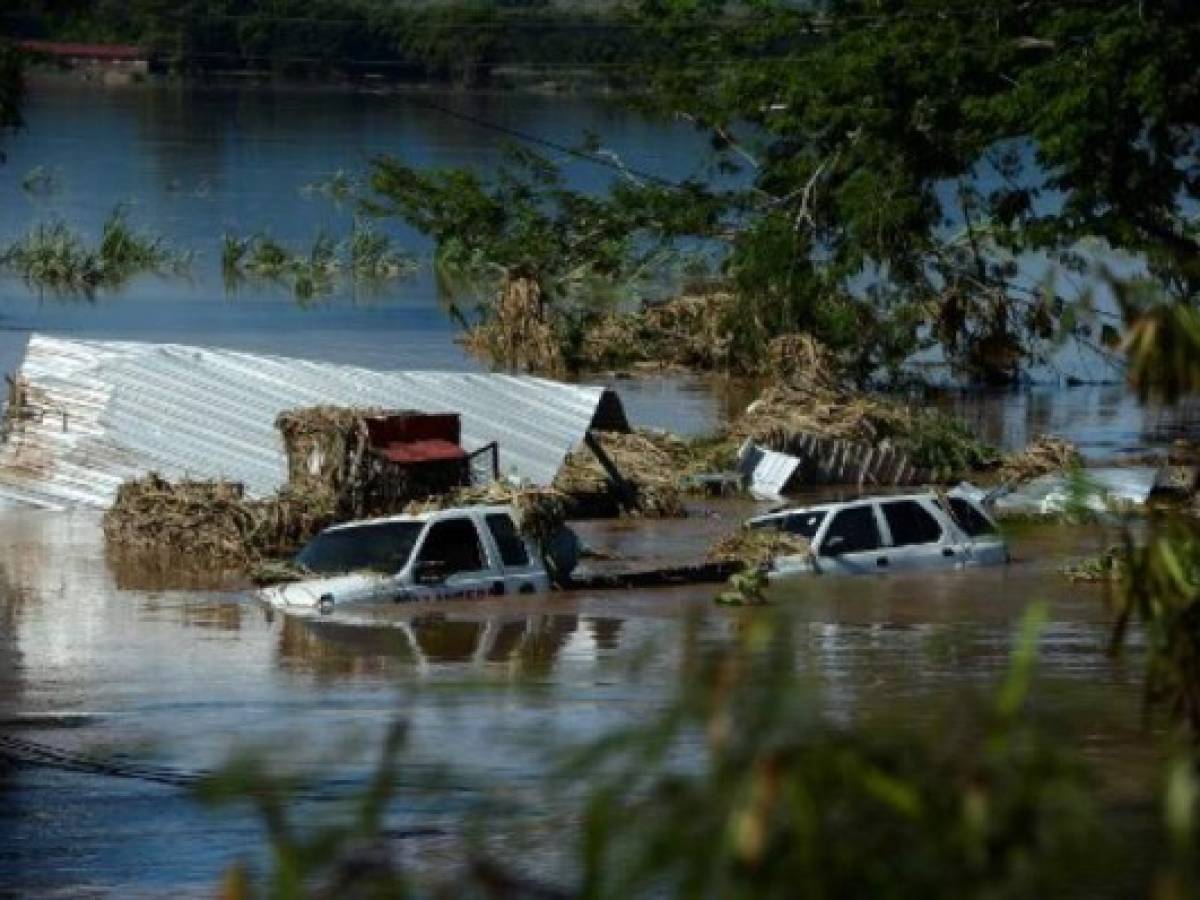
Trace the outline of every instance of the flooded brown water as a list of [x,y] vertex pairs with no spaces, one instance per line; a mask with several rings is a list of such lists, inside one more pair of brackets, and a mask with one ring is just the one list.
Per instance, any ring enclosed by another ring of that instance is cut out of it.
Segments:
[[[4,628],[0,644],[1,732],[78,753],[145,748],[157,764],[188,772],[213,767],[241,746],[267,747],[281,766],[313,764],[336,779],[360,778],[385,728],[400,716],[412,724],[405,778],[449,769],[455,790],[400,795],[395,827],[455,829],[475,798],[496,794],[546,806],[540,783],[551,754],[654,711],[669,695],[688,618],[698,616],[702,643],[725,642],[746,613],[715,606],[712,586],[413,605],[307,622],[268,613],[239,591],[122,589],[106,560],[95,515],[22,512],[0,516],[0,567]],[[799,636],[798,661],[813,687],[796,700],[839,722],[878,712],[917,724],[975,698],[967,692],[1001,676],[1022,611],[1036,598],[1049,604],[1036,705],[1063,719],[1107,777],[1105,790],[1134,799],[1147,796],[1153,744],[1139,728],[1136,678],[1106,655],[1107,611],[1098,588],[1068,584],[1053,571],[1066,558],[1095,549],[1097,534],[1051,528],[1020,536],[1009,567],[909,577],[811,579],[775,592],[775,600],[794,620]],[[176,787],[42,767],[21,767],[11,772],[0,816],[0,869],[5,887],[21,892],[94,890],[102,894],[210,892],[224,865],[259,846],[257,827],[245,817],[204,812]],[[720,504],[686,521],[581,526],[592,546],[646,562],[685,559],[747,512],[747,504]],[[424,858],[438,860],[438,838],[430,838]]]

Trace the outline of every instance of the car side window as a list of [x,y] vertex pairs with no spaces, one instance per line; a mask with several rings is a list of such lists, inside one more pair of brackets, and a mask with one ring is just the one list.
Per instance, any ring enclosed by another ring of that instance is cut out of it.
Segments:
[[921,504],[911,500],[884,502],[882,508],[892,539],[893,545],[898,547],[934,543],[942,538],[942,528],[935,518]]
[[840,510],[833,517],[821,545],[821,552],[826,555],[831,555],[869,551],[879,549],[881,545],[881,539],[874,513],[870,505],[859,505]]
[[438,521],[431,526],[420,551],[419,562],[439,564],[446,576],[462,572],[474,572],[485,568],[482,550],[475,524],[467,517]]
[[510,516],[502,513],[486,515],[486,522],[490,532],[495,541],[500,553],[503,564],[507,567],[521,567],[528,566],[530,561],[526,546]]
[[968,536],[973,537],[994,533],[995,529],[991,522],[971,503],[963,498],[951,495],[948,499],[953,516],[955,520]]

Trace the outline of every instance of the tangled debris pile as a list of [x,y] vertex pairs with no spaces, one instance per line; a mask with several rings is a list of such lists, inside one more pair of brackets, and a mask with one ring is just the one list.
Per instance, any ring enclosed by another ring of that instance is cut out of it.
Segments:
[[1023,450],[1006,456],[998,474],[1002,482],[1021,482],[1054,472],[1069,471],[1083,466],[1083,458],[1075,444],[1063,439],[1048,435],[1040,435]]
[[[623,475],[634,496],[630,499],[633,507],[632,514],[653,518],[685,517],[679,486],[681,475],[696,468],[689,444],[679,437],[660,431],[638,430],[630,433],[596,432],[595,437],[603,451]],[[605,505],[619,505],[620,498],[613,493],[615,489],[603,465],[589,448],[582,447],[570,454],[554,482],[554,488],[570,498],[574,507],[580,511]]]
[[563,374],[568,368],[564,348],[563,330],[552,321],[539,284],[534,278],[516,275],[505,279],[500,287],[493,310],[485,320],[469,329],[460,339],[460,343],[470,352],[503,369],[549,375]]
[[935,410],[911,408],[880,397],[833,387],[828,381],[803,383],[796,377],[790,383],[769,386],[731,426],[730,433],[736,442],[749,439],[770,450],[795,454],[813,438],[853,442],[867,448],[894,449],[906,455],[928,480],[948,480],[965,473],[994,467],[999,460],[994,450],[976,439],[964,424]]
[[802,537],[774,529],[743,527],[717,541],[708,549],[707,558],[711,562],[732,561],[741,561],[750,569],[762,568],[778,556],[797,556],[811,553],[811,544]]
[[761,363],[750,367],[735,356],[732,323],[736,315],[736,300],[733,294],[720,291],[687,294],[663,301],[648,302],[631,312],[566,311],[553,309],[546,303],[535,280],[517,275],[505,280],[486,319],[468,330],[460,340],[469,351],[497,366],[539,374],[555,375],[571,372],[634,368],[659,370],[677,368],[762,375]]
[[291,555],[320,530],[335,522],[397,513],[413,500],[435,494],[442,495],[462,484],[463,468],[457,461],[424,463],[417,467],[394,464],[372,449],[368,420],[390,414],[382,410],[322,406],[286,411],[275,422],[283,437],[289,472],[288,485],[268,499],[248,500],[241,484],[224,481],[183,481],[172,483],[155,474],[123,484],[103,523],[108,546],[123,553],[177,555],[233,566],[244,566],[267,558]]
[[427,462],[417,467],[396,465],[374,452],[367,420],[418,414],[372,408],[317,406],[286,411],[278,416],[275,423],[282,436],[288,465],[289,485],[296,491],[328,494],[338,517],[346,520],[395,513],[414,499],[445,492],[462,485],[463,469],[458,462]]
[[334,521],[335,514],[326,494],[286,490],[269,500],[247,500],[242,484],[222,481],[190,481],[170,482],[153,473],[143,479],[126,482],[118,490],[115,503],[104,516],[103,527],[109,547],[134,556],[173,556],[231,566],[244,566],[259,559],[291,553],[316,532]]
[[705,370],[727,370],[731,368],[732,333],[728,325],[735,303],[734,295],[723,292],[679,296],[666,301],[646,304],[636,312],[607,314],[599,318],[583,330],[576,354],[577,367],[588,369],[622,368],[636,365],[660,368],[684,367]]
[[407,515],[474,505],[511,505],[516,512],[518,527],[522,535],[541,547],[547,546],[562,528],[566,520],[567,498],[557,490],[511,485],[501,482],[493,482],[489,485],[461,487],[445,493],[433,495],[409,503],[403,510]]

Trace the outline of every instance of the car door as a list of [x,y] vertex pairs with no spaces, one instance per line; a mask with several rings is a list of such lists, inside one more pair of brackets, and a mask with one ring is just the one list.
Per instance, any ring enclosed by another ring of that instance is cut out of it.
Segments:
[[512,518],[507,512],[486,513],[485,521],[504,573],[503,588],[504,593],[526,594],[537,592],[543,588],[544,573],[529,545],[521,535]]
[[818,544],[817,560],[820,571],[826,573],[864,574],[889,570],[888,548],[884,544],[878,518],[872,502],[848,505],[831,513],[831,518]]
[[980,564],[1008,563],[1009,557],[1007,546],[994,521],[974,502],[966,497],[950,494],[947,498],[950,513],[957,525],[967,536],[967,552],[972,563]]
[[415,572],[418,583],[418,593],[432,598],[445,599],[488,596],[503,590],[503,581],[490,566],[476,525],[471,517],[464,515],[436,520],[427,530],[416,560]]
[[949,528],[933,510],[917,499],[908,498],[880,502],[879,504],[889,536],[889,569],[900,571],[939,568],[951,568],[963,564],[967,557],[967,548],[954,529]]

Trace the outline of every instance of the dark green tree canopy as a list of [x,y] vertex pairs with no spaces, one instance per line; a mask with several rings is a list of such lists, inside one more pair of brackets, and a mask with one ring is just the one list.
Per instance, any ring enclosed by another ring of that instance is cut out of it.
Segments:
[[[1079,241],[1098,237],[1113,248],[1141,255],[1160,288],[1189,303],[1198,299],[1200,257],[1196,213],[1200,192],[1200,16],[1184,1],[1047,3],[995,0],[979,4],[948,4],[931,0],[833,0],[801,8],[771,1],[731,4],[709,0],[647,0],[642,12],[675,51],[652,68],[647,101],[655,109],[685,115],[713,134],[714,144],[732,165],[750,165],[767,214],[755,219],[729,261],[732,270],[746,275],[743,291],[788,294],[812,289],[806,280],[789,285],[779,266],[746,266],[762,253],[764,230],[778,239],[780,216],[792,219],[792,254],[812,260],[818,277],[843,286],[867,273],[891,309],[916,310],[954,357],[980,374],[1001,375],[1033,348],[1030,339],[1053,336],[1057,324],[1079,329],[1078,316],[1064,316],[1064,298],[1031,293],[1015,279],[1014,254],[1041,250],[1066,267],[1080,268]],[[738,133],[748,134],[749,150],[732,139]]]
[[973,377],[1006,380],[1068,338],[1098,343],[1107,333],[1084,298],[1064,296],[1051,276],[1033,284],[1018,262],[1032,251],[1053,271],[1081,272],[1093,263],[1087,240],[1138,256],[1161,293],[1191,303],[1200,287],[1200,161],[1200,17],[1179,0],[1045,4],[1012,0],[950,5],[932,0],[832,0],[800,7],[779,1],[646,0],[639,11],[642,31],[658,50],[644,69],[638,103],[662,114],[686,118],[708,132],[720,167],[744,172],[746,188],[737,195],[715,195],[693,182],[673,192],[656,185],[620,183],[606,199],[567,192],[548,169],[486,183],[475,173],[416,174],[393,160],[378,163],[375,182],[389,209],[435,237],[444,253],[468,247],[514,265],[570,269],[585,264],[600,275],[646,264],[625,254],[686,234],[726,239],[725,270],[743,305],[741,339],[756,347],[783,331],[808,331],[856,356],[861,373],[898,362],[920,347],[939,344],[951,362]]

